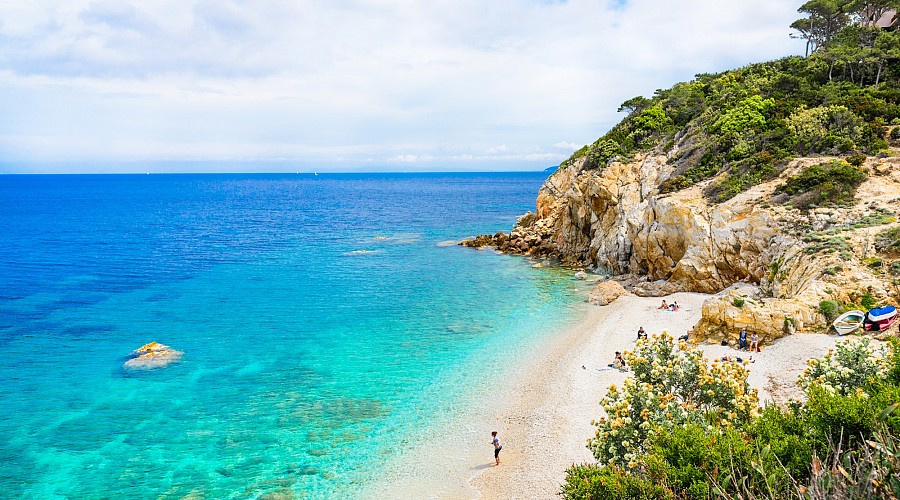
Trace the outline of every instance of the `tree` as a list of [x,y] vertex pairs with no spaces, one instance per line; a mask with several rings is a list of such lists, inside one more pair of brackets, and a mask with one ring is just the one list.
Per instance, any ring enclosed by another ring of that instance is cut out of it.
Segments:
[[812,0],[803,4],[797,11],[808,15],[808,17],[800,19],[794,22],[791,27],[799,32],[795,37],[807,40],[807,55],[827,45],[838,32],[849,24],[851,8],[855,0]]
[[618,109],[617,112],[627,112],[629,115],[641,111],[651,104],[652,101],[641,96],[637,96],[623,102]]

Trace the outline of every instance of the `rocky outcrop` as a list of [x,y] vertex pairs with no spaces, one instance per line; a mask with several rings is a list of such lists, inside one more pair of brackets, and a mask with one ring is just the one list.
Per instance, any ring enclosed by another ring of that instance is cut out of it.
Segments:
[[596,285],[589,293],[588,302],[592,304],[603,306],[608,305],[621,296],[629,294],[621,284],[614,280],[607,280]]
[[668,154],[640,154],[627,161],[613,161],[601,170],[585,170],[581,161],[559,169],[539,191],[535,212],[522,216],[511,232],[479,237],[462,243],[472,247],[495,246],[499,251],[559,259],[564,264],[593,268],[597,273],[617,275],[627,289],[641,296],[686,291],[719,293],[736,283],[751,285],[752,289],[739,288],[707,300],[702,320],[695,330],[700,337],[715,340],[745,327],[766,339],[779,337],[789,331],[823,330],[828,324],[817,308],[823,299],[856,305],[865,293],[878,302],[899,303],[900,291],[886,282],[886,273],[872,268],[874,232],[895,224],[900,200],[900,158],[870,158],[864,166],[873,176],[858,189],[857,205],[804,212],[772,202],[774,190],[786,177],[828,158],[803,158],[792,161],[780,178],[754,187],[725,202],[712,204],[702,195],[706,182],[672,193],[661,193],[660,186],[676,171],[669,159],[678,149]]
[[175,350],[168,346],[153,341],[131,352],[132,358],[126,361],[123,366],[129,369],[152,369],[161,368],[173,363],[177,362],[181,359],[183,352]]

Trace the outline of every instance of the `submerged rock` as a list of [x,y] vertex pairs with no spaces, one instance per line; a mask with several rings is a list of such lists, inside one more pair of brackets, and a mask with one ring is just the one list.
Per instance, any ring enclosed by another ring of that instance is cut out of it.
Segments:
[[130,369],[154,369],[164,367],[181,359],[183,352],[175,350],[166,345],[153,341],[131,352],[133,357],[124,363],[124,367]]

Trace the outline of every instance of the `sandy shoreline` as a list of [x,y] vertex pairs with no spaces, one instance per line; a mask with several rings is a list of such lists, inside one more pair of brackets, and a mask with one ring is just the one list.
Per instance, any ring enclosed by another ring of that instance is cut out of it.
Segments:
[[[520,360],[504,379],[488,381],[492,389],[470,408],[461,408],[458,415],[444,423],[440,433],[421,437],[414,448],[404,453],[401,467],[387,467],[379,484],[370,488],[366,497],[376,498],[493,499],[556,499],[567,467],[575,463],[593,462],[593,457],[585,445],[596,429],[590,423],[603,415],[599,403],[609,385],[622,383],[628,374],[607,368],[616,351],[633,350],[640,325],[651,335],[666,330],[675,337],[685,334],[700,319],[702,303],[709,295],[692,293],[679,293],[664,297],[670,302],[677,301],[682,309],[674,313],[657,309],[662,298],[622,297],[606,307],[590,306],[583,318],[556,334],[537,350],[533,358]],[[799,334],[785,338],[753,355],[755,362],[750,365],[750,384],[760,390],[760,400],[784,401],[799,394],[795,381],[806,365],[805,359],[822,355],[840,339],[835,335]],[[498,430],[504,446],[501,466],[494,466],[489,437],[492,430]],[[716,345],[700,345],[709,358],[739,354],[734,348]]]
[[[504,440],[501,466],[483,468],[470,482],[484,499],[558,499],[559,487],[564,480],[566,468],[574,463],[593,462],[593,457],[584,444],[595,433],[591,421],[603,415],[599,403],[610,384],[621,384],[628,374],[604,368],[612,361],[616,350],[633,350],[638,329],[641,325],[651,334],[667,330],[674,336],[681,336],[700,319],[702,304],[708,294],[678,293],[665,298],[679,302],[681,310],[676,313],[657,310],[661,298],[622,297],[609,306],[593,308],[584,323],[561,337],[521,380],[513,380],[500,407],[496,425]],[[781,402],[799,394],[794,381],[806,366],[805,359],[823,355],[839,338],[832,335],[800,334],[780,340],[775,346],[764,346],[761,353],[753,354],[755,362],[750,365],[750,384],[760,390],[760,400]],[[700,345],[709,358],[739,354],[734,348],[717,345]],[[483,452],[489,458],[490,448]]]

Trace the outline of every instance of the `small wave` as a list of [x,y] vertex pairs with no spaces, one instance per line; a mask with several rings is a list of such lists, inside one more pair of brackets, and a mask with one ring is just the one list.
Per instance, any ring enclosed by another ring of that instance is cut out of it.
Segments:
[[349,256],[369,255],[384,252],[381,250],[376,250],[358,249],[360,250],[355,250],[343,253],[342,255]]
[[371,243],[393,245],[399,245],[414,244],[420,242],[422,239],[422,235],[415,233],[408,233],[406,234],[401,234],[390,236],[378,235],[366,241]]
[[457,246],[459,242],[458,240],[445,240],[436,243],[437,248],[438,247],[446,247]]

